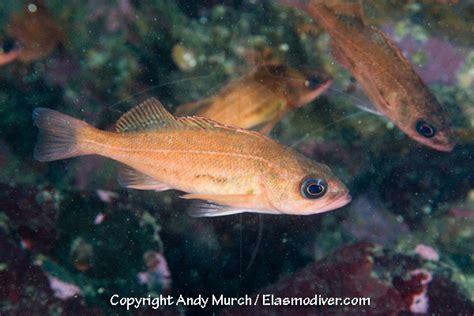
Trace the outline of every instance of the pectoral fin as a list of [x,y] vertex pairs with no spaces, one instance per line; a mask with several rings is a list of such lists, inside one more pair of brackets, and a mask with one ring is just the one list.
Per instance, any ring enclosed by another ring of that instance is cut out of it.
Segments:
[[202,202],[194,202],[187,210],[188,214],[193,217],[213,217],[231,215],[238,214],[246,212],[252,212],[252,210],[235,208],[214,203]]
[[163,191],[173,189],[167,185],[160,182],[151,177],[132,168],[125,165],[122,165],[119,170],[119,182],[122,186],[133,189],[142,190],[148,190]]
[[353,94],[353,95],[355,99],[354,104],[356,107],[367,112],[380,116],[384,116],[384,114],[380,112],[380,110],[376,108],[372,101],[363,93],[357,93],[357,92]]
[[236,214],[245,213],[250,213],[271,214],[275,215],[282,214],[276,211],[266,210],[253,209],[243,208],[235,208],[228,206],[210,202],[200,202],[196,201],[189,207],[187,211],[190,216],[195,217],[212,217],[232,215]]
[[186,194],[180,197],[186,199],[196,199],[209,201],[221,204],[228,205],[236,205],[245,207],[246,206],[250,206],[255,200],[258,196],[254,194],[230,194],[226,195],[214,194]]
[[254,207],[257,200],[262,200],[259,195],[253,194],[240,194],[230,195],[208,194],[186,194],[180,197],[186,199],[194,199],[205,200],[205,202],[194,202],[188,210],[189,215],[195,217],[212,217],[229,215],[243,213],[247,212],[252,213],[275,214],[279,214],[277,211],[257,209]]
[[[360,109],[373,114],[381,116],[385,116],[384,115],[375,105],[373,101],[371,101],[370,97],[366,91],[362,89],[362,88],[359,83],[355,82],[353,84],[352,92],[350,93],[351,97],[354,101],[354,105]],[[374,86],[372,90],[369,92],[375,93],[377,88]],[[372,97],[378,99],[380,99],[376,97]]]

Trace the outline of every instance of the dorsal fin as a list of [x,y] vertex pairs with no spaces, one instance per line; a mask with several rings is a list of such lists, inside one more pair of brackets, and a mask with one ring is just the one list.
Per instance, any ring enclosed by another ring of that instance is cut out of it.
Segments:
[[228,126],[207,118],[195,116],[182,117],[178,118],[174,117],[171,113],[167,111],[164,107],[158,100],[152,98],[143,102],[126,113],[117,121],[116,128],[117,132],[128,132],[148,130],[173,129],[190,129],[213,130],[219,129],[247,134],[257,136],[267,140],[271,140],[263,135],[254,131],[250,131],[236,127]]
[[215,130],[217,129],[246,134],[250,136],[254,136],[259,137],[265,140],[273,142],[273,140],[262,134],[256,131],[241,128],[222,124],[214,120],[203,117],[193,116],[188,117],[177,118],[178,123],[180,124],[182,128],[198,129],[211,130]]
[[371,27],[374,32],[378,34],[387,46],[391,49],[393,53],[397,55],[397,56],[403,63],[403,64],[411,69],[413,69],[413,67],[407,58],[403,53],[399,47],[383,32],[379,30],[374,27]]
[[120,117],[116,124],[116,132],[127,132],[144,130],[165,129],[177,127],[178,125],[176,118],[169,112],[165,108],[156,98],[150,98],[132,109]]

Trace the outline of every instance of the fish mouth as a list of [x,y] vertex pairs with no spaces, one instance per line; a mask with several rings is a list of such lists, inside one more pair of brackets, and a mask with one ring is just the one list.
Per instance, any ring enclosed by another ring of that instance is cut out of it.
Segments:
[[327,210],[331,210],[335,209],[340,208],[346,205],[352,201],[352,198],[350,194],[348,193],[343,193],[335,198],[328,206],[327,204]]
[[435,150],[445,152],[451,152],[454,148],[456,144],[456,143],[452,141],[446,142],[440,143],[442,142],[430,142],[423,139],[419,140],[419,143],[428,147]]
[[341,193],[335,196],[332,201],[323,207],[317,210],[307,214],[312,214],[321,213],[329,211],[340,208],[346,205],[351,202],[352,198],[350,194],[345,192],[346,193]]
[[448,143],[446,144],[430,144],[430,147],[436,150],[444,152],[450,152],[454,149],[455,145],[455,143]]
[[433,139],[427,138],[423,138],[417,135],[417,137],[413,137],[414,140],[421,144],[431,148],[432,149],[444,152],[451,152],[454,148],[456,145],[456,141],[449,130],[441,132],[440,130],[438,137]]
[[13,62],[18,56],[20,53],[20,51],[19,50],[15,50],[8,53],[0,53],[0,66]]
[[316,88],[307,94],[299,100],[299,102],[298,106],[302,106],[312,101],[327,90],[333,82],[332,79],[327,79],[321,84]]

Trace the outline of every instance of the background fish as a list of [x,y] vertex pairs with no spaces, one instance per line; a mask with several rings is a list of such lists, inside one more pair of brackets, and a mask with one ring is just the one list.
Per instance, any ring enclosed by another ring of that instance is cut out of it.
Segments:
[[97,130],[86,123],[49,109],[37,108],[33,114],[34,124],[41,130],[34,155],[37,160],[50,161],[82,155],[96,154],[110,158],[127,165],[122,171],[120,182],[130,188],[161,191],[171,189],[177,189],[188,193],[182,198],[208,201],[194,208],[193,214],[197,216],[214,216],[248,212],[303,215],[318,213],[344,206],[351,200],[345,185],[334,176],[327,166],[314,162],[289,148],[285,147],[258,133],[225,126],[204,118],[195,117],[175,118],[156,99],[150,99],[123,115],[117,123],[117,133]]
[[294,109],[305,105],[313,100],[330,87],[331,81],[327,75],[315,73],[305,76],[302,72],[281,64],[262,64],[257,66],[247,75],[228,84],[215,95],[204,100],[182,105],[176,111],[177,116],[190,115],[196,115],[206,117],[227,125],[256,130],[266,134],[284,117],[286,113]]
[[330,34],[333,54],[339,63],[352,73],[368,95],[376,108],[371,111],[376,111],[386,116],[410,137],[423,144],[440,151],[451,151],[455,144],[448,115],[401,52],[385,34],[373,27],[365,25],[362,19],[362,5],[360,1],[353,1],[337,0],[333,1],[303,0],[282,0],[283,4],[297,7],[304,10],[311,16]]
[[23,14],[13,15],[8,24],[7,31],[7,36],[4,37],[1,44],[2,48],[0,52],[0,65],[9,63],[14,60],[18,60],[24,63],[30,63],[36,60],[44,58],[51,54],[59,45],[65,43],[66,36],[56,22],[53,16],[51,15],[42,1],[29,1],[24,5]]

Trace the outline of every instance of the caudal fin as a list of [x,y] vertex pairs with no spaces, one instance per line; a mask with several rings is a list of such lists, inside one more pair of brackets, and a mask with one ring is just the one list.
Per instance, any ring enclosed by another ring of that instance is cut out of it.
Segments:
[[34,159],[41,161],[50,161],[68,158],[83,154],[77,148],[78,140],[77,134],[80,128],[90,126],[86,123],[56,111],[45,108],[36,108],[33,112],[33,122],[39,129],[38,141],[34,150]]

